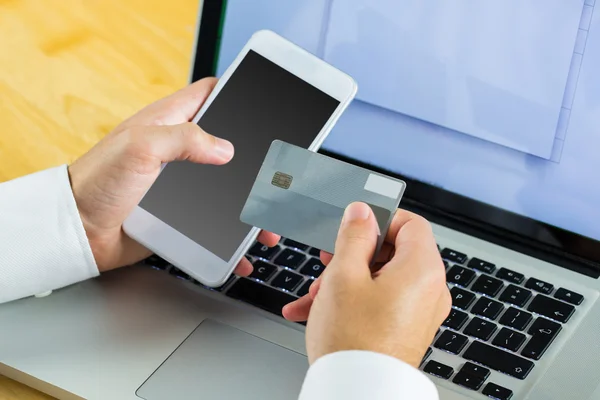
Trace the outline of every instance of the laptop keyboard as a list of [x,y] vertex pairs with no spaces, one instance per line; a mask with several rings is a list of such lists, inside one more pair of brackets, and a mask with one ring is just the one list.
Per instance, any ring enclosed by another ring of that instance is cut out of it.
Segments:
[[[535,366],[535,362],[541,359],[584,299],[582,295],[562,287],[557,288],[551,283],[505,268],[497,268],[493,262],[476,258],[450,248],[439,248],[445,267],[452,300],[452,310],[436,335],[431,347],[457,357],[458,370],[435,359],[437,354],[429,348],[420,367],[424,372],[495,399],[502,400],[513,398],[513,391],[488,380],[493,370],[520,380],[526,379]],[[325,267],[319,259],[320,250],[288,239],[284,239],[273,249],[255,242],[246,257],[254,264],[254,272],[247,278],[231,277],[222,287],[210,290],[223,291],[231,298],[242,301],[279,316],[284,305],[306,294],[312,282],[321,275]],[[192,280],[189,276],[158,257],[152,256],[144,263],[185,280]]]

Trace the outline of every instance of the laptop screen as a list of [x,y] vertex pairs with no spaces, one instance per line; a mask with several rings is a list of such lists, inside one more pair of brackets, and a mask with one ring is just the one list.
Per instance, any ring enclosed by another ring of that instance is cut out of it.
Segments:
[[322,146],[326,150],[536,221],[595,240],[600,240],[600,76],[600,15],[594,16],[594,0],[508,0],[493,2],[426,0],[385,1],[353,0],[335,1],[329,0],[286,1],[264,0],[227,0],[224,5],[214,67],[216,75],[220,76],[252,34],[261,29],[273,30],[354,77],[358,84],[358,95]]

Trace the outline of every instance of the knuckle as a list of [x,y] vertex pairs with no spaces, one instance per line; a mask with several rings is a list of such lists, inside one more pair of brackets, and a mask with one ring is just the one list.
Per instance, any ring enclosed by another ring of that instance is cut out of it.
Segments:
[[145,127],[132,126],[125,129],[120,134],[123,138],[125,142],[125,149],[128,154],[133,155],[147,154],[150,155],[154,154],[153,142],[148,131]]
[[424,233],[432,233],[432,227],[430,222],[425,218],[417,214],[414,218],[415,225]]

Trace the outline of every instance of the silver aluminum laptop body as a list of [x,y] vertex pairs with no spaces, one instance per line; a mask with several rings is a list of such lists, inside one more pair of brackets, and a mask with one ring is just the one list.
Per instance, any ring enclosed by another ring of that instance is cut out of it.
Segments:
[[[303,327],[161,271],[140,265],[104,274],[99,278],[57,291],[45,298],[29,298],[0,306],[0,373],[59,398],[120,399],[148,399],[227,398],[276,399],[297,397],[307,365],[304,346]],[[600,399],[600,305],[598,301],[599,282],[583,276],[437,225],[434,229],[440,245],[459,249],[474,257],[492,259],[526,275],[561,284],[585,296],[585,300],[545,356],[536,365],[530,376],[519,385],[516,379],[493,371],[491,380],[515,390],[514,398],[535,400]],[[434,377],[443,400],[484,399],[482,395]],[[223,343],[223,336],[238,339],[240,334],[248,339],[249,349],[233,351]],[[179,347],[187,346],[173,367],[161,371],[161,366]],[[444,352],[434,349],[433,358],[458,368],[460,363]],[[228,357],[203,353],[203,348],[221,349]],[[265,366],[268,360],[276,360],[279,376]],[[198,338],[196,330],[208,322],[211,327]],[[194,331],[194,346],[184,343]],[[155,383],[150,378],[157,370],[161,372]],[[206,374],[213,367],[222,374]],[[237,378],[234,385],[230,379],[233,373]]]
[[[61,399],[121,399],[126,400],[242,398],[249,399],[293,399],[297,397],[307,368],[304,343],[304,327],[215,291],[211,291],[168,272],[141,264],[104,274],[98,278],[59,290],[44,298],[28,298],[0,306],[0,373]],[[511,389],[514,393],[512,398],[533,400],[600,399],[600,281],[435,224],[434,229],[440,248],[450,248],[496,264],[584,295],[584,300],[544,355],[525,379],[520,380],[494,370],[486,380]],[[481,389],[475,392],[434,376],[442,400],[485,399]],[[429,357],[454,368],[455,376],[466,360],[432,346],[433,352]]]

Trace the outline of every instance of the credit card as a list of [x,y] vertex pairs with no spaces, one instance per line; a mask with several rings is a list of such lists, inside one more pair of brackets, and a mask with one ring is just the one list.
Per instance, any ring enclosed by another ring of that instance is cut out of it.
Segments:
[[328,252],[334,253],[337,236],[344,211],[349,204],[359,201],[368,204],[372,209],[378,224],[379,236],[376,252],[380,249],[394,214],[398,207],[406,186],[404,181],[338,160],[276,139],[271,145],[245,204],[240,216],[242,222]]

